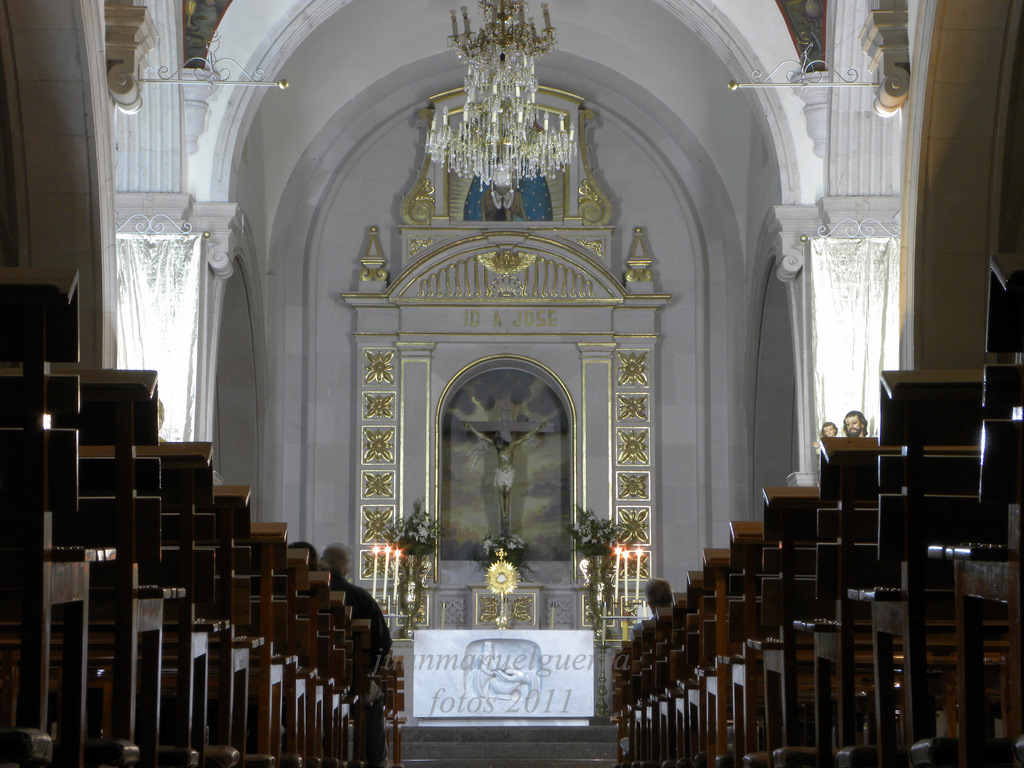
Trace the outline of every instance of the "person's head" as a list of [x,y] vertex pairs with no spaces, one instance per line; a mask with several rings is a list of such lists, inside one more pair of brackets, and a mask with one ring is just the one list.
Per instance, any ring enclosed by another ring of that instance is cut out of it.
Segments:
[[316,549],[311,543],[304,541],[297,541],[289,544],[288,549],[303,549],[307,551],[308,555],[308,566],[310,571],[320,570],[318,554]]
[[838,429],[835,423],[827,421],[822,424],[820,432],[820,437],[824,438],[827,437],[834,437],[838,436]]
[[844,432],[847,437],[867,437],[867,421],[863,413],[857,410],[851,410],[844,418]]
[[342,543],[334,543],[324,548],[319,557],[319,562],[322,567],[344,578],[348,576],[351,560],[351,558],[347,548]]
[[494,446],[499,450],[509,446],[510,443],[500,436],[496,436],[493,442]]
[[646,600],[653,613],[657,615],[672,608],[674,604],[674,597],[671,585],[667,580],[659,578],[652,578],[648,582],[645,588],[645,594]]

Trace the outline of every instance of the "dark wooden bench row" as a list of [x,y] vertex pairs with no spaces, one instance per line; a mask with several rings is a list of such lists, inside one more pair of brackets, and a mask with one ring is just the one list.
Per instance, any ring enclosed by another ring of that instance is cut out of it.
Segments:
[[993,262],[989,351],[1015,355],[1013,364],[989,365],[982,371],[904,371],[883,373],[880,384],[880,437],[823,439],[818,488],[765,488],[758,521],[732,523],[729,549],[705,549],[702,571],[692,572],[671,616],[650,622],[620,649],[614,665],[614,707],[623,741],[622,764],[882,766],[1011,765],[1015,739],[1024,733],[1021,610],[1021,501],[1024,479],[1024,258],[997,257]]
[[[352,673],[369,659],[369,622],[352,620],[342,592],[331,592],[328,573],[310,572],[304,551],[288,550],[286,525],[253,521],[247,486],[214,486],[210,443],[160,443],[157,434],[157,380],[153,372],[115,371],[51,372],[51,363],[73,363],[77,358],[77,277],[72,273],[0,269],[0,321],[7,332],[0,344],[0,438],[0,660],[0,762],[73,765],[319,765],[363,758],[361,740],[349,734],[359,717],[367,678]],[[388,697],[394,727],[402,704],[400,668],[382,671],[379,683]]]

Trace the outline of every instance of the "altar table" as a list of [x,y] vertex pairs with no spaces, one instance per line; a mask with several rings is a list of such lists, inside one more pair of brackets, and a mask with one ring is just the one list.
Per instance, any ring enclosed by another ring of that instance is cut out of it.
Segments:
[[416,630],[414,638],[412,663],[406,660],[406,678],[413,677],[413,717],[425,719],[448,718],[500,718],[506,720],[524,718],[590,718],[594,713],[595,660],[593,632],[586,630],[487,630]]

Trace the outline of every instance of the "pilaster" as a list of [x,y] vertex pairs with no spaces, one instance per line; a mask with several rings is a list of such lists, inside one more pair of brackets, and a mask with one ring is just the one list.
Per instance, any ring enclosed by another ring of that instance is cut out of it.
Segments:
[[[144,97],[146,106],[129,115],[120,110],[115,119],[117,164],[115,183],[119,192],[179,193],[186,189],[182,142],[182,92],[180,87],[146,83],[139,86],[140,100]],[[180,64],[181,48],[181,0],[147,0],[148,10],[160,30],[160,35],[139,70],[147,69],[150,73],[166,68],[169,72],[177,70]]]
[[612,446],[611,442],[613,354],[616,345],[612,343],[578,343],[582,377],[582,408],[585,415],[577,420],[577,441],[581,447],[576,476],[584,480],[584,486],[577,489],[581,507],[594,509],[600,515],[613,509]]
[[236,203],[207,203],[198,203],[193,206],[191,222],[195,232],[201,232],[201,257],[208,268],[203,271],[200,286],[200,313],[196,405],[196,440],[211,440],[213,435],[213,418],[216,387],[216,375],[224,294],[227,282],[234,273],[234,262],[238,254],[241,240],[240,235],[243,217]]
[[402,438],[399,443],[398,514],[400,518],[408,510],[416,499],[423,498],[429,513],[430,491],[435,485],[431,481],[434,463],[434,452],[432,448],[432,437],[434,433],[434,420],[431,413],[431,360],[435,342],[397,342],[397,344],[400,368],[399,406],[400,412],[399,432]]
[[[828,141],[826,161],[824,194],[830,196],[890,196],[899,193],[902,168],[902,126],[900,122],[880,119],[872,110],[874,91],[869,88],[841,88],[828,88]],[[828,48],[828,61],[844,78],[851,70],[856,72],[860,82],[870,82],[871,62],[862,49],[858,37],[870,5],[869,0],[846,0],[846,2],[829,4],[828,13],[830,29]]]
[[[775,206],[772,226],[777,231],[776,240],[777,262],[776,276],[785,283],[791,322],[794,359],[796,434],[801,436],[815,434],[813,378],[810,330],[810,286],[807,272],[808,242],[822,224],[816,206],[798,206]],[[816,480],[816,452],[809,446],[800,450],[798,466],[790,477],[791,484],[808,485],[812,477]]]

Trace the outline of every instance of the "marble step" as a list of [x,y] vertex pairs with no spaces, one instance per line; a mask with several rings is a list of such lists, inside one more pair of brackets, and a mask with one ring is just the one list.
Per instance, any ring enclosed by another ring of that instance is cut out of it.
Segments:
[[576,743],[528,742],[524,741],[508,742],[439,742],[408,744],[403,740],[403,762],[413,759],[466,759],[478,757],[482,754],[499,754],[503,757],[512,758],[524,758],[545,757],[555,760],[578,759],[604,759],[614,756],[614,743]]
[[563,726],[539,725],[503,726],[421,726],[403,725],[402,730],[402,744],[421,742],[540,742],[555,743],[578,742],[601,742],[615,744],[617,728],[613,725]]
[[489,758],[467,759],[406,759],[403,754],[402,765],[406,768],[592,768],[612,768],[616,763],[610,759],[572,759],[562,760],[543,757],[539,758],[508,758],[499,750],[491,753],[493,756]]
[[576,727],[539,725],[533,726],[515,726],[426,727],[404,726],[402,736],[403,764],[408,768],[441,768],[446,765],[455,768],[539,768],[551,766],[558,768],[609,768],[616,762],[616,726],[598,725]]

